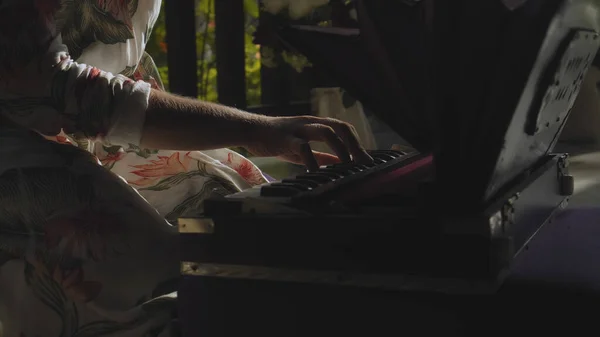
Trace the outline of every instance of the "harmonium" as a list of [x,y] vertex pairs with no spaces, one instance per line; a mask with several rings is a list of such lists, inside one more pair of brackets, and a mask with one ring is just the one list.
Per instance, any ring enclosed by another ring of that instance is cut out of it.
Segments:
[[197,215],[179,219],[181,246],[180,322],[184,336],[237,336],[241,333],[265,336],[388,335],[393,332],[420,335],[439,333],[458,335],[501,329],[547,307],[526,296],[500,297],[515,258],[527,250],[529,241],[566,206],[574,187],[567,154],[553,151],[600,44],[600,1],[587,0],[411,0],[356,0],[351,5],[358,15],[354,27],[325,27],[286,25],[272,27],[271,36],[287,48],[303,53],[317,69],[328,74],[411,145],[405,149],[371,149],[374,164],[339,163],[221,198],[207,200]]

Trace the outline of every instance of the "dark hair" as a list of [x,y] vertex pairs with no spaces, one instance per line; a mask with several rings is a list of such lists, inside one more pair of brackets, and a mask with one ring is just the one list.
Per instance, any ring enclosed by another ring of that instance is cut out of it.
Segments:
[[3,0],[0,3],[0,78],[5,74],[14,73],[24,66],[30,63],[43,55],[56,35],[54,24],[54,18],[57,12],[60,8],[60,0]]

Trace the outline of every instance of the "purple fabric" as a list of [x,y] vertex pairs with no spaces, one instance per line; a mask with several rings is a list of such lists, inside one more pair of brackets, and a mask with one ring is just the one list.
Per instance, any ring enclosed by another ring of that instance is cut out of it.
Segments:
[[600,208],[575,208],[566,210],[553,221],[542,228],[529,244],[529,249],[520,254],[515,261],[512,272],[513,276],[521,279],[538,280],[558,284],[577,284],[582,285],[592,290],[600,290],[600,269],[598,265],[600,258]]

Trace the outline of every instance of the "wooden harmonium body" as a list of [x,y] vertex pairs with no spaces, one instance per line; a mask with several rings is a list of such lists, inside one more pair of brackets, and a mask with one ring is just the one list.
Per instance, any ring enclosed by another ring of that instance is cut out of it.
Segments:
[[441,334],[452,313],[445,304],[430,299],[427,294],[494,294],[509,272],[513,259],[527,249],[527,242],[565,206],[573,190],[573,179],[568,170],[568,156],[553,150],[600,44],[599,2],[590,0],[529,0],[525,1],[465,0],[381,1],[356,1],[359,27],[344,31],[296,26],[283,27],[275,33],[282,44],[305,54],[319,69],[324,69],[416,149],[403,151],[373,151],[374,165],[342,164],[260,186],[223,198],[206,201],[200,215],[180,219],[182,284],[179,294],[182,326],[186,335],[225,336],[247,332],[281,336],[363,334],[374,335],[398,328],[396,322]]
[[[459,324],[451,307],[480,295],[493,295],[509,273],[511,261],[526,248],[528,240],[566,206],[572,187],[566,155],[547,155],[533,169],[517,179],[493,201],[476,212],[449,212],[441,200],[435,200],[428,176],[431,172],[428,165],[418,167],[416,171],[404,170],[403,174],[424,179],[415,187],[412,179],[402,182],[417,198],[408,201],[406,194],[388,195],[361,200],[350,198],[345,205],[323,200],[315,204],[304,203],[294,208],[291,204],[266,202],[262,198],[227,198],[206,203],[203,216],[180,219],[182,275],[179,297],[181,327],[185,336],[228,336],[246,331],[271,336],[290,336],[364,333],[383,334],[396,328],[400,318],[404,329],[443,333],[448,326],[427,325],[430,320]],[[426,163],[429,156],[418,155],[397,170],[421,160]]]

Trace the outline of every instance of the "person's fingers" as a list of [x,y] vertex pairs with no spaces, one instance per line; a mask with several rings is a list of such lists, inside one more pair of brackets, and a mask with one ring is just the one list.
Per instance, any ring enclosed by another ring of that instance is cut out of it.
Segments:
[[307,124],[300,132],[299,136],[309,141],[318,141],[325,142],[336,154],[338,158],[345,162],[351,162],[351,158],[350,153],[348,149],[343,141],[336,133],[333,128],[323,124]]
[[358,135],[355,129],[352,125],[337,120],[331,119],[324,119],[322,123],[331,127],[335,132],[341,139],[346,146],[348,150],[353,157],[354,161],[365,164],[369,164],[373,162],[373,160],[360,143]]
[[341,162],[340,158],[336,156],[332,155],[328,153],[313,151],[313,155],[318,163],[319,166],[323,166],[337,164]]
[[309,144],[306,140],[300,138],[294,137],[290,137],[288,141],[289,143],[289,147],[294,155],[298,156],[302,163],[306,166],[309,171],[314,171],[318,169],[319,165],[314,156]]
[[[325,166],[330,165],[337,164],[341,162],[337,156],[317,151],[313,151],[313,155],[317,162],[318,166]],[[288,153],[290,154],[283,155],[278,158],[282,159],[282,160],[296,164],[305,165],[303,159],[299,155],[292,153]]]

